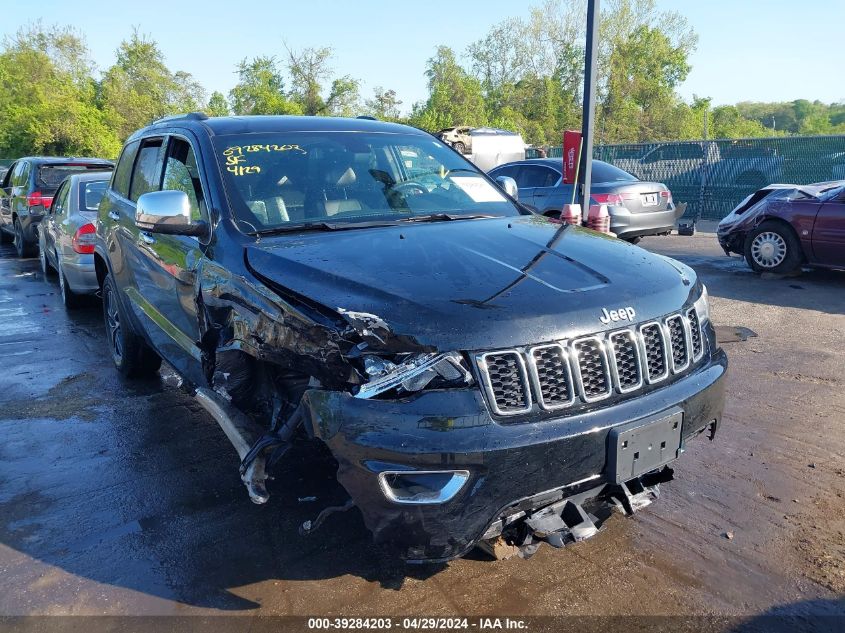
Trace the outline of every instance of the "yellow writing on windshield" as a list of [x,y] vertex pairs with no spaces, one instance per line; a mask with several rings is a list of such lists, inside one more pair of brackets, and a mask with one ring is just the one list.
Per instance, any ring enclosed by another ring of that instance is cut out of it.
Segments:
[[222,152],[225,159],[226,170],[237,176],[261,173],[261,167],[257,165],[248,165],[248,154],[260,152],[287,152],[292,151],[307,155],[307,151],[302,149],[299,145],[291,144],[254,144],[256,145],[232,146],[228,147]]
[[225,157],[236,155],[241,156],[247,153],[264,152],[279,152],[294,151],[304,154],[308,153],[298,145],[294,144],[285,144],[281,145],[273,144],[259,144],[255,145],[233,146],[227,148],[222,152]]

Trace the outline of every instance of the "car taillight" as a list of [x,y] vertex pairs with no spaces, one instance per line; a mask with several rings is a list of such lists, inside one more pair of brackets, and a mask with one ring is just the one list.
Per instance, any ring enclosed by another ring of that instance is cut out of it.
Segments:
[[96,232],[96,227],[91,222],[80,227],[75,233],[72,239],[72,247],[74,251],[80,254],[90,254],[94,253],[94,236]]
[[42,193],[38,191],[35,191],[27,195],[26,199],[28,207],[32,207],[42,205],[47,209],[51,205],[53,198],[52,196],[48,196],[42,195]]
[[660,192],[661,197],[667,199],[667,204],[671,204],[672,202],[672,198],[671,191],[667,190]]
[[594,193],[590,195],[592,199],[596,204],[623,204],[623,195],[613,193],[605,194]]

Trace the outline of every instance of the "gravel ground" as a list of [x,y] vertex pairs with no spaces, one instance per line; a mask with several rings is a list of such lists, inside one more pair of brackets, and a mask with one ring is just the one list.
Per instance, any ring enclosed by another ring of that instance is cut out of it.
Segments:
[[[845,273],[809,271],[795,278],[762,278],[751,273],[741,259],[724,257],[711,233],[690,237],[648,238],[640,246],[680,259],[697,269],[710,290],[713,318],[731,362],[725,418],[717,440],[696,439],[676,466],[676,480],[663,486],[660,500],[632,518],[613,517],[598,537],[560,551],[544,546],[532,560],[491,561],[479,554],[438,567],[411,567],[386,560],[372,544],[356,511],[332,516],[316,536],[300,538],[296,526],[343,496],[318,450],[299,446],[271,484],[272,500],[265,508],[251,505],[236,473],[237,459],[222,432],[164,370],[160,380],[138,384],[121,382],[106,356],[99,303],[69,315],[61,307],[55,280],[43,281],[36,259],[17,261],[8,246],[0,247],[0,597],[0,615],[60,614],[439,615],[678,615],[845,614],[845,349]],[[755,335],[742,342],[736,328],[749,328]]]

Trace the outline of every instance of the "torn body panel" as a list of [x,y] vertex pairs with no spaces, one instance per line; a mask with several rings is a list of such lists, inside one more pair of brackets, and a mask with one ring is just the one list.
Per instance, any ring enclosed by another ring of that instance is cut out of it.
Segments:
[[[719,350],[705,366],[663,389],[619,404],[612,408],[524,424],[503,424],[489,415],[477,389],[425,392],[402,401],[363,400],[344,393],[315,389],[306,391],[302,399],[307,428],[328,445],[339,464],[337,477],[357,505],[376,540],[403,557],[414,560],[446,560],[460,556],[486,535],[489,528],[520,500],[534,499],[537,508],[604,483],[615,484],[607,472],[608,437],[614,426],[659,414],[676,404],[684,411],[682,442],[718,425],[722,410],[726,356]],[[390,500],[379,487],[379,474],[385,471],[451,471],[468,470],[470,478],[450,501],[435,505],[403,505]],[[536,499],[541,491],[556,491],[557,497]]]

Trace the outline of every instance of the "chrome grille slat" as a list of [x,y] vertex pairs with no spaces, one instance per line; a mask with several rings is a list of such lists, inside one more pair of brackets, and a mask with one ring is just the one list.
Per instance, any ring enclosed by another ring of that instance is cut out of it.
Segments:
[[574,401],[575,391],[568,353],[562,344],[548,344],[534,347],[530,349],[528,354],[531,379],[539,405],[546,410],[556,410],[570,406]]
[[638,342],[636,335],[632,330],[625,330],[620,332],[614,332],[608,336],[610,347],[613,370],[616,386],[620,393],[628,393],[641,387],[643,381]]
[[594,402],[610,396],[612,392],[611,380],[607,355],[602,342],[598,337],[588,337],[573,341],[572,346],[574,353],[574,364],[581,390],[581,395],[585,402]]
[[703,341],[700,323],[697,313],[694,307],[687,310],[687,317],[690,327],[691,346],[693,354],[693,361],[697,361],[702,355],[704,350],[703,345]]
[[483,354],[479,358],[479,366],[485,379],[484,383],[495,412],[500,415],[513,415],[530,411],[532,407],[532,403],[526,368],[521,353],[516,350],[505,350],[501,351]]
[[690,360],[689,347],[687,332],[687,326],[684,319],[681,315],[674,315],[665,320],[668,335],[669,347],[671,351],[670,357],[672,364],[672,368],[674,372],[683,371],[689,364]]
[[647,382],[652,384],[662,381],[669,375],[669,365],[666,350],[666,341],[663,329],[659,323],[655,321],[641,325],[639,329],[641,341],[641,348],[643,356],[643,365]]
[[679,374],[703,357],[705,343],[700,321],[693,307],[679,313],[671,314],[659,320],[645,322],[631,328],[564,341],[476,354],[475,358],[482,386],[494,415],[511,417],[539,410],[554,411],[573,406],[601,401],[614,395],[636,392],[645,386],[661,383],[671,375]]

